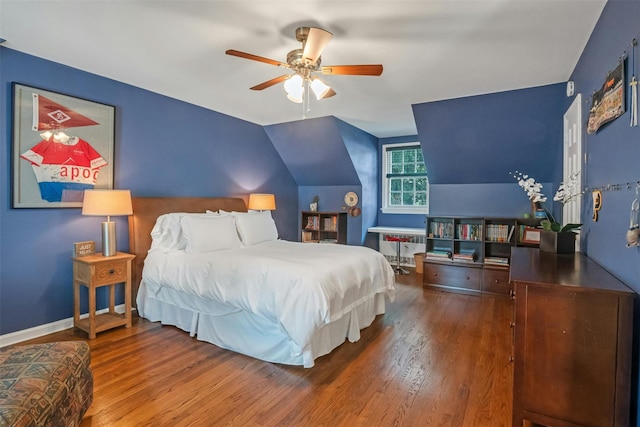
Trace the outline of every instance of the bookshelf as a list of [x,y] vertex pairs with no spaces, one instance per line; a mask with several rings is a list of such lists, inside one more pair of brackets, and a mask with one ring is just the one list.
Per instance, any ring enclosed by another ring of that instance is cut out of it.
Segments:
[[474,294],[483,293],[509,294],[509,269],[512,246],[537,246],[522,241],[525,227],[539,227],[540,219],[500,218],[427,216],[426,221],[426,249],[424,265],[423,285],[430,286]]
[[347,212],[321,212],[301,211],[301,241],[304,243],[333,243],[346,244],[347,228]]

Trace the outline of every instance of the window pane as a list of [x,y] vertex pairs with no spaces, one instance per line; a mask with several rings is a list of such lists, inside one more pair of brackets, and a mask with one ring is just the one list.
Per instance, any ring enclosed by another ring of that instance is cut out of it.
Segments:
[[407,163],[414,163],[416,160],[416,150],[414,149],[411,149],[404,151],[405,155],[404,158],[404,162]]
[[411,173],[415,173],[415,164],[411,163],[409,164],[404,164],[403,167],[403,173],[407,174]]
[[422,191],[422,192],[426,191],[427,187],[427,179],[425,178],[417,178],[416,181],[416,191]]
[[392,178],[390,181],[390,191],[392,192],[401,191],[402,189],[402,180],[399,178]]
[[403,193],[403,205],[407,206],[411,206],[414,205],[414,200],[413,193]]
[[390,205],[395,206],[400,206],[402,201],[401,194],[403,193],[397,192],[392,192],[390,195]]
[[413,192],[414,188],[414,179],[410,179],[406,178],[402,180],[403,184],[402,185],[402,190],[405,192],[410,191],[408,192]]

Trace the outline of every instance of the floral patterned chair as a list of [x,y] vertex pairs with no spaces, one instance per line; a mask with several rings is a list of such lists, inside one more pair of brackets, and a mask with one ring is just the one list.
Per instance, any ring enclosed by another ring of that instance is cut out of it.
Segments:
[[85,341],[65,341],[42,344],[20,345],[0,349],[0,426],[79,426],[93,399],[93,375],[90,365],[90,349]]

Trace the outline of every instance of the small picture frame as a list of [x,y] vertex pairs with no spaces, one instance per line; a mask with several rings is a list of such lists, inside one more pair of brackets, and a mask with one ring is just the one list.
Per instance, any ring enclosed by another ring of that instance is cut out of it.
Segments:
[[522,243],[531,244],[539,244],[540,242],[540,237],[541,229],[529,227],[525,227],[523,231],[523,235],[521,241]]
[[95,241],[83,241],[81,242],[75,242],[73,245],[73,257],[81,257],[95,254]]

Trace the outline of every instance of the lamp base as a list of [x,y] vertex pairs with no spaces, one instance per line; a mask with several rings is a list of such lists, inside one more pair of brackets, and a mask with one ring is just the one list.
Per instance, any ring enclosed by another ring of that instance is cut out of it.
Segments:
[[102,240],[102,248],[103,256],[107,257],[116,255],[116,225],[114,221],[101,222]]

